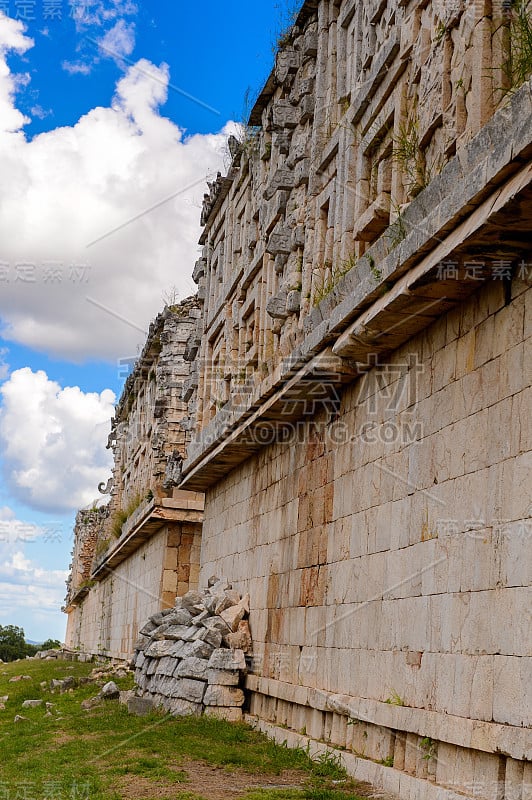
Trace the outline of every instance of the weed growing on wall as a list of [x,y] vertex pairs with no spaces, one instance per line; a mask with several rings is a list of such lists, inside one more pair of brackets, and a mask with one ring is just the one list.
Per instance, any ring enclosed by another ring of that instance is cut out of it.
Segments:
[[532,4],[526,0],[515,0],[515,2],[510,2],[507,7],[507,12],[509,23],[509,40],[508,57],[503,66],[503,73],[505,77],[509,92],[514,92],[532,76]]
[[314,290],[313,305],[318,306],[322,300],[334,290],[344,276],[356,265],[357,261],[356,257],[352,256],[347,259],[338,265],[326,264],[323,269],[317,282]]

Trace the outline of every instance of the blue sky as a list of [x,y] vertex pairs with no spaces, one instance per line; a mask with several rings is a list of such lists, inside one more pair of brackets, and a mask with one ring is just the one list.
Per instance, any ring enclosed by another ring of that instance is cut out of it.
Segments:
[[198,251],[199,213],[206,178],[225,168],[227,136],[243,118],[246,92],[257,93],[272,67],[272,44],[288,15],[284,0],[209,2],[199,5],[168,0],[151,3],[134,0],[0,0],[0,377],[0,623],[21,625],[30,639],[63,638],[66,621],[60,610],[72,543],[74,510],[95,499],[97,483],[108,479],[110,462],[105,447],[110,416],[128,367],[142,345],[149,322],[170,295],[185,296],[195,290],[190,275]]

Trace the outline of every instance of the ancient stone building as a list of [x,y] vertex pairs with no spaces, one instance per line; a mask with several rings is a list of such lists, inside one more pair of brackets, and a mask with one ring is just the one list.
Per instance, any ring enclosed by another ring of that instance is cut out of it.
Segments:
[[200,584],[215,572],[250,594],[255,667],[247,680],[251,715],[263,729],[294,745],[318,740],[342,747],[351,772],[405,799],[471,797],[495,800],[532,797],[531,689],[532,684],[530,447],[531,349],[532,97],[531,66],[520,48],[531,10],[522,2],[426,2],[422,0],[308,0],[280,45],[275,67],[256,102],[241,143],[231,140],[232,168],[211,185],[203,209],[203,255],[193,270],[202,303],[203,332],[197,359],[196,430],[184,464],[182,488],[205,493]]
[[151,614],[174,605],[175,597],[198,585],[201,525],[203,508],[203,494],[177,489],[176,485],[180,480],[180,466],[189,437],[188,406],[182,399],[185,383],[190,380],[189,352],[194,340],[199,315],[196,300],[189,300],[162,312],[151,326],[146,345],[127,381],[113,420],[109,443],[114,455],[113,477],[109,486],[112,498],[105,508],[80,512],[77,519],[73,563],[66,604],[68,615],[67,645],[88,652],[127,658],[131,654],[139,629]]
[[[530,503],[532,284],[532,82],[527,36],[532,28],[530,3],[514,1],[307,0],[280,44],[274,68],[255,104],[241,142],[231,138],[232,167],[210,185],[203,207],[202,257],[193,268],[201,309],[175,325],[177,340],[165,334],[174,317],[159,318],[116,413],[114,494],[91,571],[75,570],[70,593],[69,641],[107,652],[127,653],[139,623],[185,589],[218,574],[249,598],[254,660],[247,681],[249,720],[291,745],[338,746],[350,772],[405,800],[527,800],[532,796],[530,575],[531,507]],[[128,512],[116,539],[109,539],[117,509]],[[198,566],[201,494],[206,493],[199,570]],[[86,559],[89,537],[79,537],[78,553]]]

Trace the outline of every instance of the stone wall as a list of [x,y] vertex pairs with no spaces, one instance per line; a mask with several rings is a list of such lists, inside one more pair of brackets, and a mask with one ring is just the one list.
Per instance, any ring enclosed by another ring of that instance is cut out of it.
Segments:
[[[194,511],[180,493],[206,491],[200,582],[222,573],[241,594],[250,593],[254,658],[247,679],[251,721],[293,745],[339,746],[352,773],[405,800],[453,800],[464,796],[484,800],[526,800],[532,793],[530,723],[531,649],[530,630],[530,462],[532,150],[532,83],[508,70],[517,10],[528,16],[527,3],[307,0],[280,45],[275,67],[256,102],[240,141],[230,139],[231,170],[211,183],[203,205],[202,255],[194,269],[201,312],[177,361],[189,375],[180,382],[179,428],[194,431],[183,464],[171,453],[163,473],[146,451],[137,465],[135,445],[122,456],[117,438],[114,503],[145,486],[144,475],[155,475],[154,505],[136,510],[94,572],[101,603],[121,614],[129,601],[114,598],[116,572],[134,565],[176,503],[185,523]],[[130,382],[124,415],[137,419],[147,396],[151,368],[137,372],[141,393]],[[184,564],[173,554],[165,573],[172,586]],[[111,640],[116,626],[100,620],[99,647]],[[141,363],[160,357],[152,334]],[[150,566],[168,564],[162,550],[145,555]],[[162,434],[163,445],[176,429],[169,425]]]
[[154,613],[173,606],[176,596],[198,586],[203,499],[202,494],[179,490],[180,467],[190,435],[187,404],[182,398],[185,383],[190,373],[190,365],[186,358],[190,340],[195,334],[199,317],[197,300],[190,298],[165,310],[151,324],[146,343],[126,383],[112,422],[108,446],[112,448],[114,457],[113,476],[106,488],[102,483],[99,489],[112,495],[105,510],[79,512],[66,608],[68,615],[67,644],[88,651],[126,659],[132,655],[139,625]]
[[[105,655],[126,659],[130,658],[141,627],[149,617],[164,608],[173,607],[179,587],[197,586],[201,533],[200,526],[185,526],[162,528],[103,580],[95,582],[87,596],[70,610],[66,645],[71,649],[77,649],[86,653]],[[189,571],[185,576],[179,569],[179,565],[187,565],[189,570],[191,563],[196,567],[191,579]]]
[[157,498],[171,495],[172,486],[176,484],[171,475],[176,459],[183,458],[190,435],[187,423],[188,406],[182,399],[183,389],[191,369],[185,358],[188,341],[195,332],[199,315],[198,304],[194,297],[165,310],[152,323],[145,347],[127,380],[112,423],[109,445],[113,450],[114,461],[110,508],[110,522],[119,513],[145,501],[148,494]]
[[414,779],[401,797],[448,797],[430,792],[431,784],[487,800],[526,796],[531,791],[530,690],[532,679],[530,608],[530,452],[531,438],[532,290],[526,280],[514,279],[510,300],[501,281],[494,281],[409,342],[343,392],[336,422],[325,409],[293,430],[294,441],[270,445],[207,491],[202,556],[202,577],[220,571],[251,599],[250,621],[256,658],[247,686],[252,693],[251,714],[276,725],[346,748],[357,757],[386,765],[377,770],[359,764],[359,772],[391,791],[399,791],[399,772],[432,782],[422,789]]
[[76,517],[74,532],[74,546],[72,552],[71,570],[67,582],[67,592],[66,605],[81,591],[88,590],[91,579],[92,566],[98,542],[102,536],[102,532],[109,515],[109,510],[106,506],[94,509],[79,511]]
[[201,581],[216,571],[250,596],[255,663],[247,679],[251,720],[292,745],[323,742],[346,748],[350,771],[405,800],[475,797],[484,800],[524,800],[532,795],[530,716],[532,673],[530,627],[530,399],[532,171],[532,88],[529,71],[516,80],[517,14],[532,22],[528,3],[308,0],[281,44],[275,67],[256,102],[240,143],[231,139],[232,168],[210,185],[203,207],[203,253],[194,270],[203,309],[203,333],[197,359],[196,427],[183,468],[183,488],[206,492]]

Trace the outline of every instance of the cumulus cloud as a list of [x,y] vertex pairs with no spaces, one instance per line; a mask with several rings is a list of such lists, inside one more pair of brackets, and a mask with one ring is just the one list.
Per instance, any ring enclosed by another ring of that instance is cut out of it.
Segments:
[[[81,361],[89,357],[111,359],[134,356],[151,319],[160,309],[164,292],[175,285],[183,297],[195,290],[190,276],[198,250],[199,218],[206,177],[221,169],[227,137],[234,127],[229,123],[219,134],[186,136],[184,131],[159,113],[169,91],[169,72],[166,65],[157,66],[141,58],[117,84],[111,106],[94,108],[73,126],[54,129],[28,141],[23,132],[24,119],[15,106],[16,81],[6,62],[7,51],[25,52],[32,45],[19,22],[0,16],[0,216],[0,315],[4,320],[3,337],[56,356]],[[103,4],[93,3],[91,13],[104,15]],[[116,12],[126,4],[114,3]]]
[[138,6],[129,0],[70,0],[71,12],[77,33],[81,35],[77,48],[77,58],[63,61],[63,69],[72,74],[89,74],[93,68],[102,58],[110,57],[120,62],[120,58],[130,55],[135,47],[136,29],[132,18],[138,14]]
[[0,544],[6,544],[10,545],[23,542],[30,543],[34,542],[45,534],[44,529],[36,524],[22,521],[16,518],[15,513],[8,507],[0,507]]
[[0,544],[0,625],[15,624],[22,626],[27,636],[42,641],[50,637],[64,639],[65,619],[60,610],[65,594],[66,570],[45,570],[27,557],[22,549],[17,549]]
[[29,120],[15,108],[14,101],[15,93],[21,82],[25,80],[24,76],[16,76],[11,73],[6,62],[6,55],[11,52],[22,55],[33,45],[34,41],[24,35],[24,25],[19,21],[15,21],[8,18],[0,12],[0,130],[7,132],[17,131]]
[[[62,584],[66,580],[68,573],[64,570],[45,570],[40,567],[27,558],[21,550],[16,550],[4,561],[0,565],[0,581],[4,581],[9,580],[10,585],[14,585],[26,586],[30,583],[35,584],[41,588],[46,587],[54,588]],[[64,595],[64,589],[61,590]]]
[[47,525],[40,526],[33,523],[19,519],[10,507],[0,507],[0,625],[15,624],[23,627],[27,635],[36,640],[42,641],[49,637],[64,639],[65,619],[60,610],[64,599],[67,571],[63,569],[45,569],[32,557],[28,557],[27,546],[36,547],[37,541],[46,544]]
[[122,58],[131,54],[135,45],[135,27],[134,23],[127,23],[122,19],[117,22],[101,39],[99,42],[100,47],[103,52],[108,54],[119,62]]
[[111,465],[111,454],[105,447],[116,396],[109,389],[99,393],[84,393],[77,387],[62,388],[42,371],[33,372],[29,367],[14,371],[0,389],[3,402],[0,412],[0,440],[2,444],[6,481],[14,496],[36,509],[51,512],[63,512],[76,509],[91,503],[97,495],[97,485],[108,478]]

